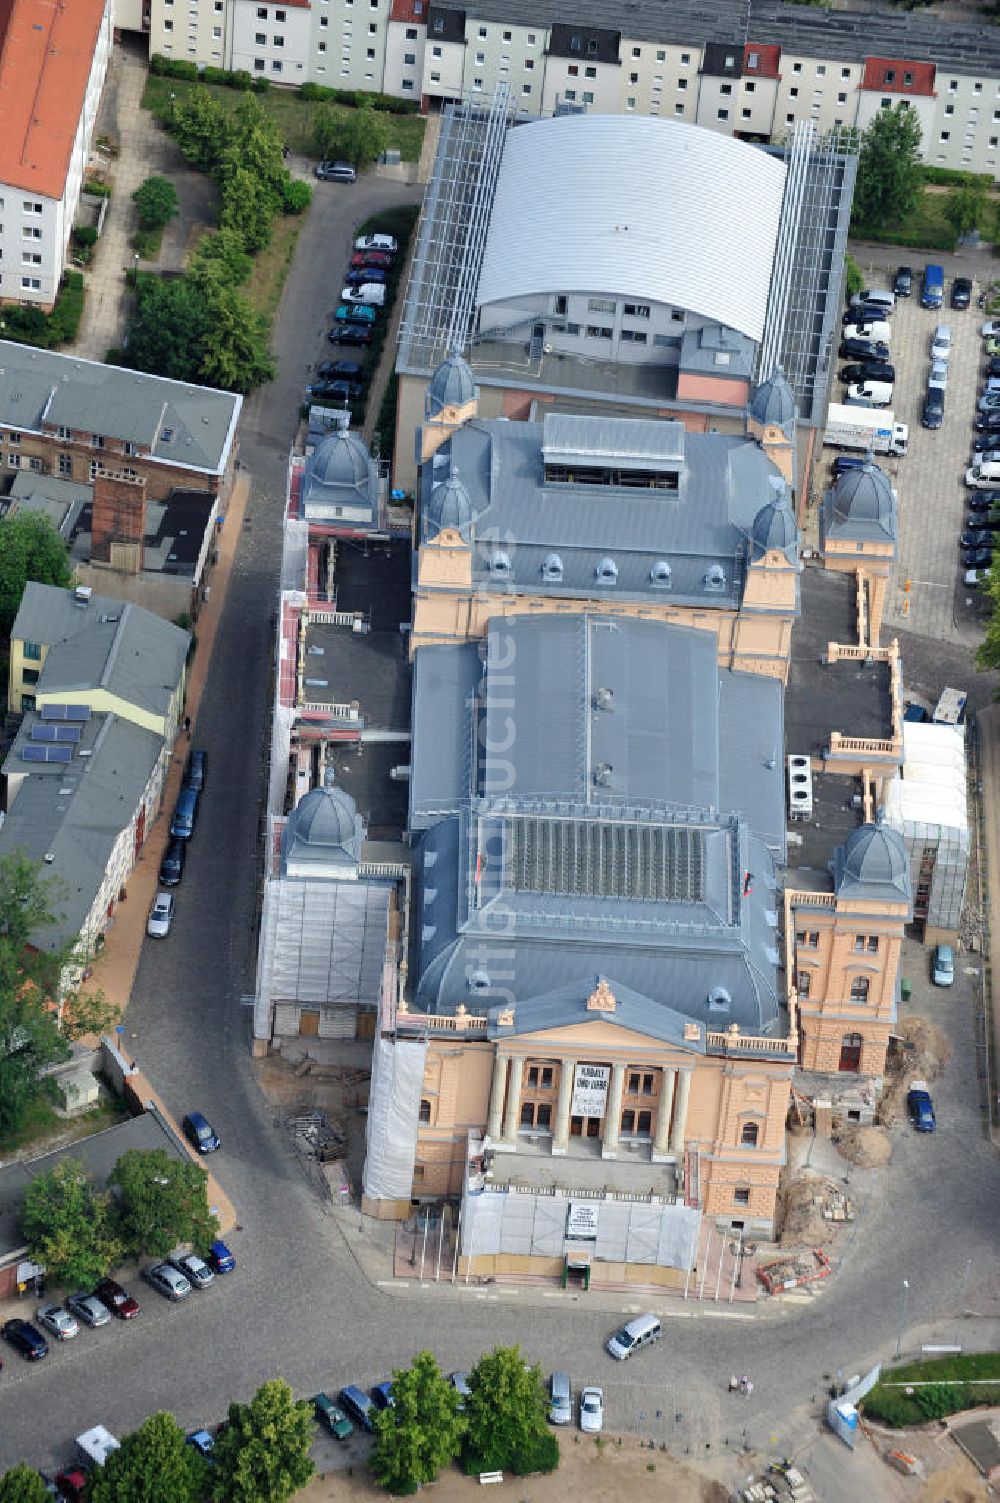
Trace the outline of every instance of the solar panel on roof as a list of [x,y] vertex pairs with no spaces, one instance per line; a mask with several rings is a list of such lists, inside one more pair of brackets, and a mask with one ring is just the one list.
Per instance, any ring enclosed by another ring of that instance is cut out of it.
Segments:
[[29,743],[24,748],[22,754],[23,760],[30,762],[45,763],[69,763],[74,755],[72,746]]
[[46,704],[41,707],[40,716],[43,721],[76,721],[85,722],[89,720],[92,712],[90,706],[75,704]]
[[78,743],[82,735],[82,726],[74,724],[46,724],[34,723],[31,728],[30,737],[32,742],[57,743]]

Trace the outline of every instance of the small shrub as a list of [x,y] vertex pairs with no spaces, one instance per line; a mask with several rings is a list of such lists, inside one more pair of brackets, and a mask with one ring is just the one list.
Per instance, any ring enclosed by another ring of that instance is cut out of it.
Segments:
[[303,181],[289,177],[282,185],[282,209],[285,214],[302,214],[312,201],[312,190],[309,184]]
[[922,180],[926,183],[947,186],[983,187],[988,190],[993,187],[993,179],[991,174],[981,174],[968,171],[928,166],[924,165],[921,170]]
[[266,93],[270,91],[270,81],[264,77],[257,76],[253,78],[252,87],[252,91],[259,94]]
[[302,100],[314,102],[330,102],[349,108],[360,108],[368,106],[384,113],[403,115],[416,114],[419,110],[419,102],[415,100],[404,100],[375,91],[352,90],[340,90],[313,83],[305,83],[298,88],[298,95]]
[[944,1383],[933,1383],[915,1390],[914,1397],[917,1405],[927,1419],[938,1419],[962,1409],[964,1403],[963,1390],[960,1385]]
[[82,248],[90,248],[95,245],[98,237],[96,227],[92,226],[80,226],[75,229],[73,233],[74,239],[77,245]]
[[559,1449],[555,1436],[550,1432],[546,1432],[537,1437],[535,1441],[514,1454],[511,1468],[515,1475],[526,1475],[534,1473],[548,1473],[553,1471],[559,1466]]
[[656,1466],[655,1462],[648,1462],[646,1466],[646,1470],[651,1473],[656,1471]]
[[155,53],[151,58],[149,64],[150,72],[156,75],[192,82],[197,82],[199,78],[199,70],[196,64],[187,60],[177,59],[170,59]]
[[84,185],[83,192],[93,197],[104,198],[110,198],[112,195],[112,189],[110,185],[97,180],[88,180]]

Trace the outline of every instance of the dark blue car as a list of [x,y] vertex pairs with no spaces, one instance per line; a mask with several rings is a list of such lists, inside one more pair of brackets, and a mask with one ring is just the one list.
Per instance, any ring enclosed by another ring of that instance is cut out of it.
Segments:
[[27,1321],[16,1318],[7,1321],[3,1326],[1,1334],[6,1341],[17,1349],[25,1359],[33,1361],[40,1360],[48,1354],[48,1343],[39,1331]]
[[193,1111],[183,1118],[183,1128],[185,1135],[199,1154],[213,1153],[221,1147],[221,1141],[203,1114],[197,1111]]
[[221,1240],[216,1240],[210,1246],[207,1261],[215,1273],[222,1275],[234,1271],[236,1267],[236,1259],[225,1243]]
[[907,1104],[909,1115],[917,1132],[924,1133],[935,1132],[936,1121],[931,1097],[924,1082],[918,1081],[913,1083],[908,1093]]

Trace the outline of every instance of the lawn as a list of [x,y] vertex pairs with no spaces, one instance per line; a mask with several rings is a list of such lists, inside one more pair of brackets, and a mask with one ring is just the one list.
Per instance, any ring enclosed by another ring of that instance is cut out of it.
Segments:
[[[350,114],[348,107],[302,100],[294,90],[276,88],[254,96],[280,127],[284,141],[294,153],[318,157],[314,136],[314,123],[318,112],[331,111],[338,115]],[[223,86],[189,82],[149,74],[141,104],[159,118],[165,114],[172,94],[179,100],[195,89],[207,89],[229,109],[235,110],[242,97],[241,91]],[[385,115],[388,131],[388,147],[398,149],[404,161],[418,161],[426,122],[420,115]]]
[[9,1162],[14,1155],[25,1156],[25,1150],[31,1149],[27,1157],[33,1158],[68,1144],[91,1136],[126,1119],[131,1115],[123,1099],[103,1090],[97,1105],[76,1117],[68,1118],[59,1114],[44,1092],[37,1097],[29,1108],[21,1128],[15,1133],[4,1139],[0,1152],[0,1162]]
[[925,1406],[929,1401],[936,1417],[980,1406],[1000,1404],[1000,1352],[954,1355],[902,1365],[883,1373],[882,1379],[861,1403],[866,1415],[894,1427],[917,1426],[927,1423],[932,1416],[919,1400],[919,1395],[933,1388],[933,1394],[925,1398]]
[[283,287],[290,267],[303,221],[301,216],[281,215],[273,222],[271,243],[254,257],[252,271],[243,289],[256,310],[265,316],[268,329],[272,327]]
[[955,245],[957,235],[945,215],[948,194],[925,190],[920,195],[913,211],[903,223],[877,231],[871,231],[852,224],[851,235],[856,238],[916,248],[951,251]]

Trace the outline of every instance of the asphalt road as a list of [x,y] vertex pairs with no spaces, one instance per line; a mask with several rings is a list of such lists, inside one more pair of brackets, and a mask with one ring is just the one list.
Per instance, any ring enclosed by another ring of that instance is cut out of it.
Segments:
[[[931,1138],[897,1134],[895,1162],[866,1188],[851,1182],[864,1207],[845,1266],[810,1305],[762,1307],[755,1319],[686,1308],[667,1318],[667,1339],[631,1364],[615,1365],[601,1351],[613,1318],[586,1305],[519,1294],[391,1292],[372,1287],[300,1172],[253,1081],[249,1059],[249,1013],[240,1000],[251,987],[251,948],[273,644],[269,619],[275,596],[287,448],[308,367],[324,346],[325,319],[353,226],[369,213],[413,195],[393,185],[368,180],[354,188],[323,184],[301,238],[278,329],[279,379],[247,404],[241,458],[253,476],[253,493],[196,736],[210,753],[209,781],[169,943],[146,947],[126,1022],[135,1053],[176,1114],[197,1106],[208,1114],[224,1143],[214,1166],[238,1208],[242,1225],[232,1238],[239,1270],[176,1308],[145,1291],[139,1320],[81,1335],[35,1368],[8,1352],[0,1384],[0,1468],[22,1458],[53,1470],[71,1458],[72,1436],[96,1422],[125,1433],[155,1409],[169,1409],[187,1427],[219,1420],[230,1398],[246,1397],[267,1377],[282,1374],[303,1394],[357,1380],[368,1385],[430,1344],[446,1368],[470,1366],[485,1346],[518,1340],[529,1358],[606,1386],[609,1429],[638,1430],[700,1460],[746,1442],[787,1452],[814,1430],[824,1373],[860,1371],[872,1359],[891,1357],[903,1322],[902,1279],[909,1282],[904,1346],[921,1330],[954,1340],[958,1311],[986,1306],[1000,1232],[997,1159],[982,1135],[976,1079],[971,981],[962,975],[951,993],[933,992],[920,974],[913,1007],[934,1010],[953,1039],[954,1059],[935,1092],[940,1130]],[[730,1372],[749,1373],[757,1385],[750,1401],[733,1400],[725,1391]],[[997,1325],[980,1322],[975,1338],[986,1344]],[[844,1498],[852,1497],[846,1453]]]

